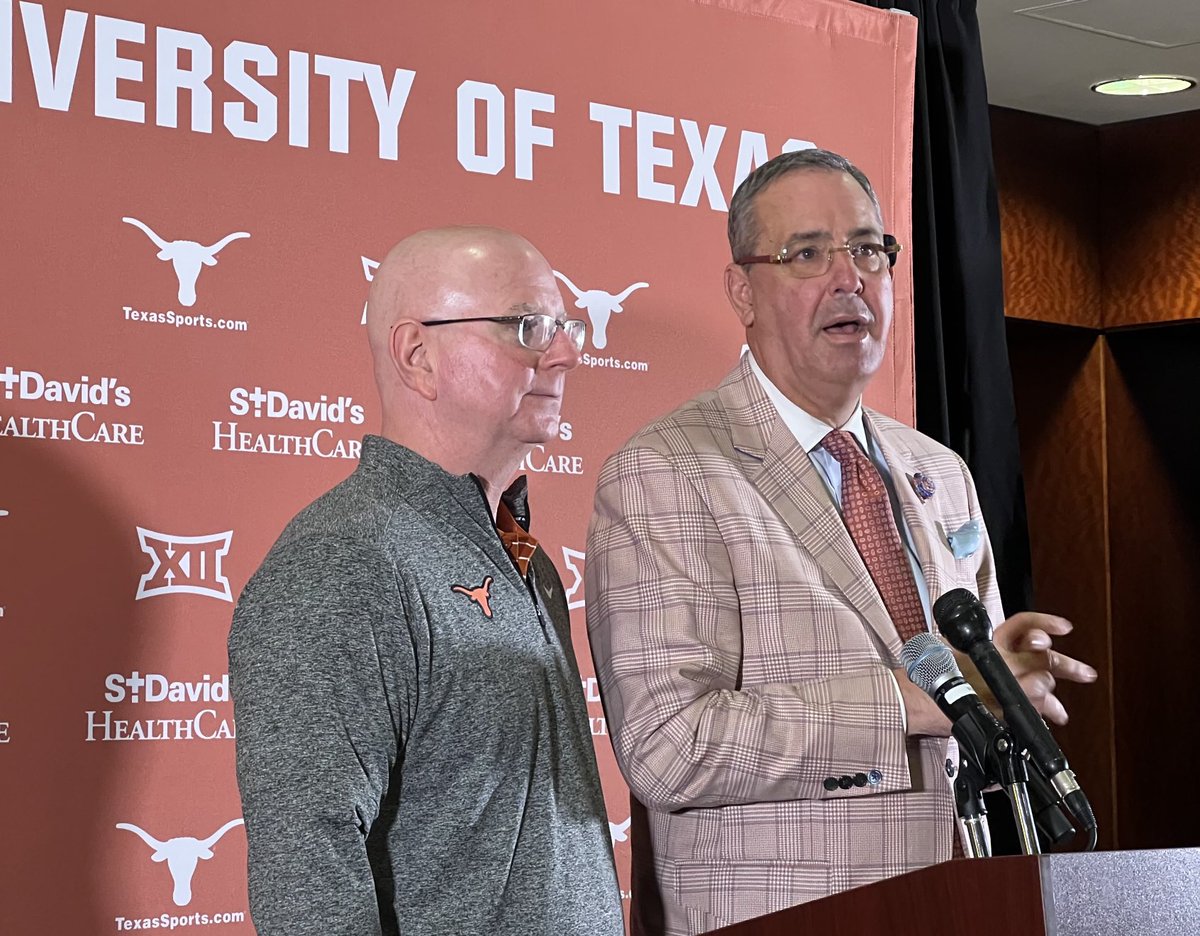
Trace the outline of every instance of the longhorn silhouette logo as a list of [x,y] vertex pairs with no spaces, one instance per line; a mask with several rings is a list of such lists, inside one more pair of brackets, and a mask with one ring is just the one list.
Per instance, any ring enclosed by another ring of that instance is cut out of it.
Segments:
[[636,282],[617,295],[598,289],[580,290],[568,277],[557,271],[553,271],[555,277],[565,284],[576,298],[574,305],[578,308],[586,310],[592,326],[592,342],[595,349],[602,350],[607,346],[607,329],[612,314],[623,312],[623,302],[636,290],[649,287],[647,282]]
[[251,237],[249,233],[243,231],[230,234],[211,245],[206,246],[191,240],[166,241],[139,219],[123,216],[122,221],[138,228],[159,248],[158,259],[171,262],[178,281],[178,301],[185,307],[193,307],[196,301],[196,283],[202,266],[215,266],[217,253],[233,240]]
[[481,585],[476,588],[468,588],[462,585],[451,585],[451,591],[465,595],[471,601],[477,604],[486,618],[492,619],[493,614],[490,604],[490,587],[493,582],[493,577],[489,575],[485,577]]
[[133,832],[153,849],[152,860],[157,863],[166,862],[173,881],[172,900],[179,907],[187,906],[192,900],[192,878],[199,861],[213,858],[212,847],[231,829],[244,823],[244,819],[238,818],[227,823],[207,838],[202,840],[187,836],[179,836],[162,842],[137,826],[130,823],[118,823],[115,828]]
[[614,845],[619,842],[624,842],[628,840],[628,832],[631,822],[631,817],[618,824],[610,821],[609,824],[612,843]]
[[[364,277],[368,284],[373,282],[375,273],[381,265],[379,261],[373,260],[365,256],[360,255]],[[363,327],[367,324],[368,302],[364,301],[360,323]]]

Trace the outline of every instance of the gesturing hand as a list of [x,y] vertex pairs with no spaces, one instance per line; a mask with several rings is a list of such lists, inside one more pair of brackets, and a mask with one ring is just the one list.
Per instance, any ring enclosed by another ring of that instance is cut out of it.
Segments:
[[[1061,726],[1069,721],[1067,711],[1054,692],[1058,679],[1089,684],[1097,679],[1097,672],[1089,665],[1053,649],[1052,636],[1063,636],[1071,632],[1073,625],[1065,618],[1037,612],[1021,612],[1007,619],[994,630],[993,643],[1035,708],[1048,721]],[[964,675],[994,712],[999,715],[999,705],[969,657],[955,653]]]

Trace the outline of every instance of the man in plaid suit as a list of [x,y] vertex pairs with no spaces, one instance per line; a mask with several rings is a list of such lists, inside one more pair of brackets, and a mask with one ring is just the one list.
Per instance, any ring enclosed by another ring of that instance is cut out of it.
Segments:
[[[603,466],[588,540],[587,623],[616,757],[633,796],[633,933],[695,934],[948,859],[955,831],[952,781],[957,756],[948,721],[900,667],[901,633],[892,579],[904,586],[916,628],[929,628],[931,600],[958,586],[976,592],[996,622],[1003,619],[992,556],[970,475],[958,455],[916,431],[860,405],[863,389],[882,361],[892,317],[892,266],[899,246],[885,233],[878,201],[862,172],[838,155],[812,149],[777,157],[750,174],[733,198],[728,222],[733,261],[725,270],[725,293],[745,329],[748,351],[725,381],[639,432]],[[1053,722],[1067,718],[1053,691],[1055,677],[1090,682],[1094,670],[1050,649],[1051,637],[1071,629],[1063,619],[1025,612],[999,626],[994,639],[1035,704]],[[850,532],[858,465],[873,477],[885,528]],[[891,565],[878,557],[873,537],[892,541]]]

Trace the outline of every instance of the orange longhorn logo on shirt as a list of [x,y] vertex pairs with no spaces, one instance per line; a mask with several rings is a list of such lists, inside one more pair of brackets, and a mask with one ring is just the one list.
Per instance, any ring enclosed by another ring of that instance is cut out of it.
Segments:
[[490,587],[494,579],[489,575],[485,577],[481,585],[476,588],[468,588],[462,585],[451,585],[451,591],[465,595],[479,606],[486,618],[491,619],[493,615],[490,605]]

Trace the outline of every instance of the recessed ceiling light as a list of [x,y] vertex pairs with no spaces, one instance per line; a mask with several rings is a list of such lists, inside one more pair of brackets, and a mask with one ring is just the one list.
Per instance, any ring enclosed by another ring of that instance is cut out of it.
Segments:
[[1143,75],[1134,77],[1102,81],[1093,85],[1090,89],[1100,94],[1120,96],[1143,96],[1175,93],[1188,90],[1196,86],[1196,80],[1178,76]]

